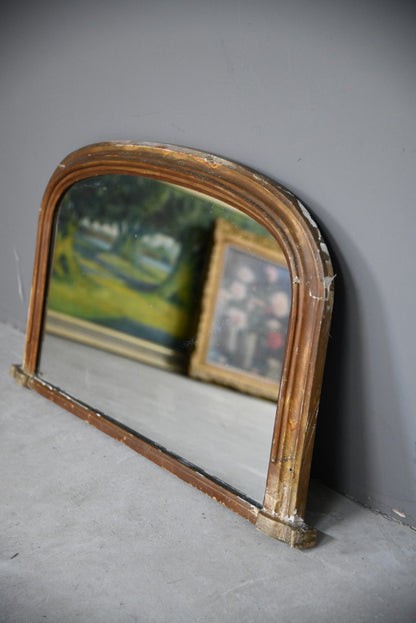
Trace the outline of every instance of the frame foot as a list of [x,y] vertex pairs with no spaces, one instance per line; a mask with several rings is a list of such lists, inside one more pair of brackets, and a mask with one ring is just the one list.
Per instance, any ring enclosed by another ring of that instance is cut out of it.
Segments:
[[29,377],[29,375],[25,373],[19,365],[15,364],[13,364],[10,369],[10,376],[14,378],[17,384],[22,385],[20,386],[26,387],[28,383]]
[[300,523],[286,522],[276,517],[271,516],[264,511],[259,511],[256,523],[256,528],[263,533],[274,538],[282,541],[294,548],[306,548],[313,547],[316,542],[316,530],[307,526],[304,522]]

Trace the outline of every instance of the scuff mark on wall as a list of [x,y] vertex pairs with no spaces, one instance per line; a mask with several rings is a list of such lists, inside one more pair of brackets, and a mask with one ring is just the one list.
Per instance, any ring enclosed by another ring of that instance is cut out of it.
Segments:
[[20,257],[18,253],[16,248],[14,247],[13,249],[16,262],[17,277],[18,291],[19,297],[22,303],[25,303],[25,299],[24,292],[22,276],[21,274]]

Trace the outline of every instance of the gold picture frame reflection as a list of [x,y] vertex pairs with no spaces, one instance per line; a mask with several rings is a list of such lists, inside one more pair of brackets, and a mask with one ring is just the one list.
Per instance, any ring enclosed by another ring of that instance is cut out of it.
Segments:
[[201,312],[195,348],[190,361],[190,375],[196,378],[231,387],[239,391],[275,401],[278,395],[291,303],[291,286],[290,275],[284,254],[275,240],[263,238],[243,231],[219,218],[215,228],[213,247],[203,295]]
[[95,323],[90,322],[62,313],[49,309],[46,315],[45,332],[55,336],[79,343],[85,346],[105,351],[140,362],[172,371],[182,373],[186,370],[186,359],[184,355],[173,350],[135,337],[128,334],[112,330]]

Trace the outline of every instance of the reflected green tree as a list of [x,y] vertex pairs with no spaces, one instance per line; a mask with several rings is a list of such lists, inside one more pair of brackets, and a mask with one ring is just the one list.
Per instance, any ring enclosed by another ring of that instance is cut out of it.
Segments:
[[147,334],[141,327],[149,326],[178,338],[185,338],[192,322],[193,311],[202,293],[204,264],[207,260],[214,224],[218,217],[225,218],[242,229],[266,236],[265,230],[254,221],[237,210],[229,209],[207,197],[174,185],[143,177],[114,174],[90,178],[75,183],[64,196],[58,214],[50,296],[50,304],[52,309],[140,336]]

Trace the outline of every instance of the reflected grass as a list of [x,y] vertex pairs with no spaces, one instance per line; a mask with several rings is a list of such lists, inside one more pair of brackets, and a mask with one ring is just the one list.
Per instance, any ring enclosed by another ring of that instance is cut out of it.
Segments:
[[[126,318],[130,320],[168,333],[177,338],[186,339],[190,319],[189,314],[183,307],[161,297],[155,292],[142,292],[127,285],[123,280],[119,279],[101,265],[89,260],[82,259],[83,274],[71,276],[71,280],[59,279],[55,277],[51,279],[49,295],[49,308],[88,321],[98,322],[117,318],[121,319]],[[131,267],[130,276],[144,281],[142,272],[138,269]],[[123,260],[116,263],[121,270],[123,266]]]

